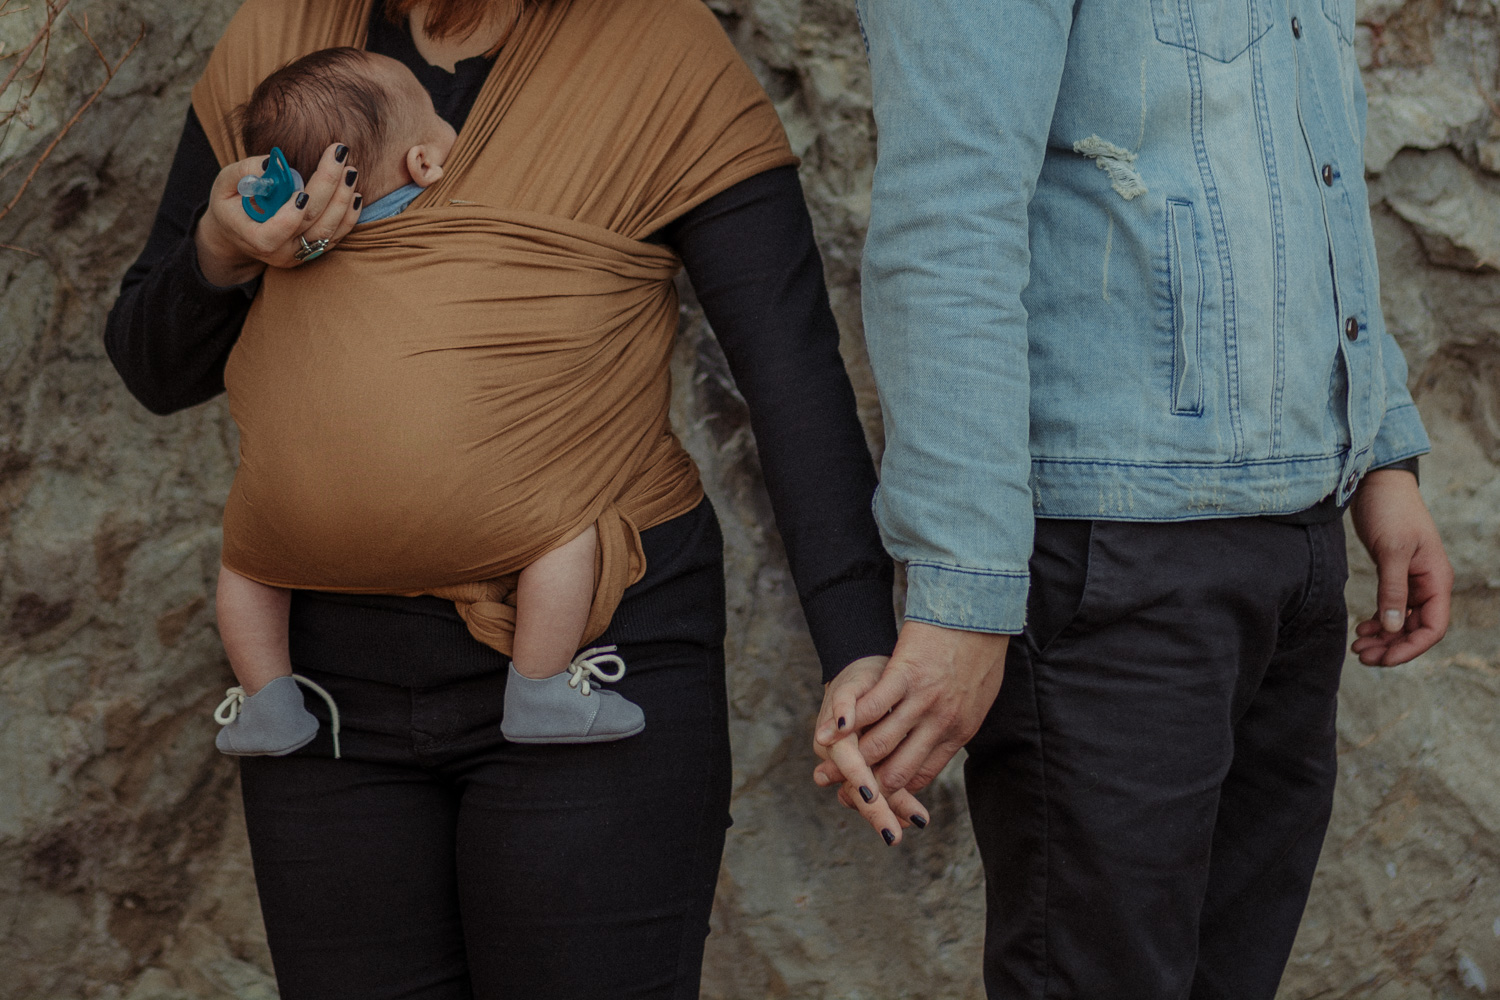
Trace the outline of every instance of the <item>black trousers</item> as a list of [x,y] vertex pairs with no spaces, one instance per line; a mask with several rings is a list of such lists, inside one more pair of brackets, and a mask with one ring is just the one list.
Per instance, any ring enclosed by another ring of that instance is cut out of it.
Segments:
[[284,758],[243,758],[241,776],[256,881],[282,1000],[520,1000],[697,997],[704,941],[729,817],[730,770],[722,649],[665,644],[621,649],[630,673],[614,688],[643,707],[648,721],[644,733],[620,742],[586,745],[513,745],[499,736],[505,674],[495,673],[431,688],[403,687],[303,669],[333,694],[343,715],[342,759],[333,760],[326,725],[307,750]]
[[988,881],[984,980],[991,1000],[1222,1000],[1272,1000],[1289,955],[1328,823],[1336,772],[1334,720],[1347,626],[1343,587],[1347,574],[1342,523],[1299,526],[1250,518],[1167,524],[1038,521],[1027,629],[1011,646],[1000,695],[969,749],[966,774],[969,805]]

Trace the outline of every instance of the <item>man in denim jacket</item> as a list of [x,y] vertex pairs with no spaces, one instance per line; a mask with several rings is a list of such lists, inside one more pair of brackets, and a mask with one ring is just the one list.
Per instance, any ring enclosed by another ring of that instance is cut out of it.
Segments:
[[889,834],[899,807],[966,744],[967,795],[987,875],[986,985],[991,998],[1271,998],[1298,926],[1329,815],[1335,774],[1334,709],[1346,635],[1343,509],[1379,567],[1378,607],[1352,645],[1363,664],[1393,666],[1426,651],[1446,630],[1452,573],[1417,487],[1416,458],[1430,446],[1406,385],[1406,363],[1384,326],[1362,163],[1365,102],[1354,50],[1354,0],[858,0],[873,76],[879,154],[864,269],[865,325],[888,435],[876,511],[890,551],[907,566],[906,623],[890,663],[857,663],[830,683],[816,739],[822,753],[854,731],[860,753],[823,763],[817,776]]

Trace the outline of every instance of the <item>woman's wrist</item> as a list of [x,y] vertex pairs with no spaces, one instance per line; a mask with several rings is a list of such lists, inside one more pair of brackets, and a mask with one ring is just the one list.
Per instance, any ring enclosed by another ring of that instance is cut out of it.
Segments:
[[199,218],[194,233],[194,239],[199,269],[205,280],[216,287],[231,288],[249,282],[262,274],[266,266],[263,262],[239,253],[223,235],[215,224],[212,208]]

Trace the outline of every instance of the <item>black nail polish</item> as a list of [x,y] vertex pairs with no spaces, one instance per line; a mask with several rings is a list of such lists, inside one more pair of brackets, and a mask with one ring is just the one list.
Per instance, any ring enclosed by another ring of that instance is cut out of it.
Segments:
[[350,168],[345,175],[345,182],[347,186],[352,188],[358,175],[358,169]]
[[858,790],[861,797],[866,804],[873,802],[875,796],[867,786],[860,786]]
[[262,161],[261,168],[263,171],[268,169],[270,164],[270,159],[271,158],[267,157]]
[[349,152],[349,148],[346,145],[340,144],[335,148],[335,160],[339,163],[343,163],[347,157]]
[[895,835],[888,829],[881,829],[881,835],[889,847],[895,843]]
[[295,201],[295,207],[300,210],[305,208],[309,200],[309,195],[305,192],[298,195]]
[[356,194],[353,200],[352,206],[355,211],[360,210],[363,199],[363,194]]
[[910,821],[919,829],[925,829],[928,824],[928,820],[918,814],[914,814],[910,817]]
[[839,717],[837,723],[838,729],[843,730],[846,726],[846,717]]

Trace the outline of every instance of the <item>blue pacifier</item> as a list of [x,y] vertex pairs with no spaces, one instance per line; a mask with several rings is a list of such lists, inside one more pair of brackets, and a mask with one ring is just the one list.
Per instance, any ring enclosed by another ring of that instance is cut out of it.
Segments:
[[273,216],[285,203],[304,187],[302,176],[288,164],[280,148],[273,148],[270,153],[269,164],[262,176],[247,175],[239,180],[237,190],[242,197],[242,204],[247,214],[257,222],[263,223]]

